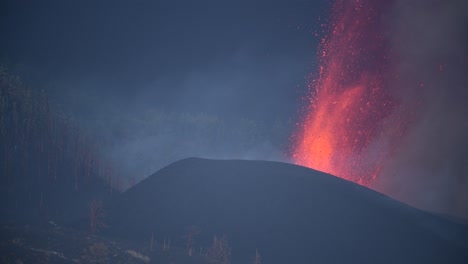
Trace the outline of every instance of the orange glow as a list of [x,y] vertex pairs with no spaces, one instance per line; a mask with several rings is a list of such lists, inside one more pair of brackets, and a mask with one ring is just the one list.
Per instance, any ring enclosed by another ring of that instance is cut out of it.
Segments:
[[378,5],[386,2],[373,0],[337,0],[333,6],[332,22],[328,30],[328,34],[322,41],[319,53],[321,67],[318,78],[310,83],[309,88],[310,98],[307,100],[303,118],[294,136],[293,158],[297,164],[323,171],[363,185],[369,186],[378,175],[386,155],[375,146],[375,142],[379,137],[386,119],[391,113],[395,105],[394,101],[387,88],[391,66],[388,42],[381,30],[381,21],[379,8],[384,9],[385,5]]
[[302,142],[295,155],[297,162],[305,166],[319,169],[328,173],[346,176],[342,170],[344,168],[334,165],[344,163],[347,155],[351,155],[349,146],[353,144],[348,136],[346,132],[348,123],[352,120],[352,111],[362,95],[364,90],[363,86],[357,86],[344,92],[336,98],[326,98],[320,101],[320,104],[312,114],[313,116],[306,125],[307,131]]

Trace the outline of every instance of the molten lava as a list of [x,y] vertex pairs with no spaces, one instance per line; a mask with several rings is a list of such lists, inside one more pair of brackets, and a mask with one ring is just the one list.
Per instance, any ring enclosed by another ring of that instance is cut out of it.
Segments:
[[379,140],[388,118],[393,111],[397,103],[390,91],[389,86],[392,79],[392,53],[385,29],[385,16],[381,16],[391,1],[377,0],[337,0],[333,6],[333,14],[327,35],[322,41],[319,54],[321,64],[318,78],[309,84],[309,95],[303,118],[294,136],[293,158],[297,164],[323,171],[363,185],[369,186],[378,174],[388,153],[381,148]]

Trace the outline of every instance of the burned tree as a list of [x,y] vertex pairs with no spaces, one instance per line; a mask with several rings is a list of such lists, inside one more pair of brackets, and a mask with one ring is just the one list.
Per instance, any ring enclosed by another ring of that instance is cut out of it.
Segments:
[[227,238],[223,235],[224,236],[219,237],[215,235],[214,237],[212,246],[207,250],[206,257],[206,263],[211,264],[229,264],[230,262],[231,249],[229,246]]
[[102,228],[104,228],[107,226],[104,221],[105,215],[102,201],[100,200],[93,200],[90,204],[90,213],[89,217],[90,221],[90,230],[92,234],[94,234]]

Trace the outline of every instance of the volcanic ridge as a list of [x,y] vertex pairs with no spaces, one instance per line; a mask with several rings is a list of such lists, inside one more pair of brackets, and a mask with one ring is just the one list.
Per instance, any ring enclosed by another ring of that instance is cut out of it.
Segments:
[[172,239],[173,243],[183,243],[187,228],[195,226],[199,231],[194,243],[200,245],[209,243],[215,235],[224,236],[228,239],[232,256],[231,263],[251,263],[256,249],[262,253],[262,263],[347,263],[351,261],[357,263],[468,263],[468,232],[465,226],[406,205],[365,187],[312,169],[285,163],[265,161],[215,160],[188,158],[174,163],[160,170],[128,190],[111,204],[109,210],[111,222],[107,234],[133,240]]

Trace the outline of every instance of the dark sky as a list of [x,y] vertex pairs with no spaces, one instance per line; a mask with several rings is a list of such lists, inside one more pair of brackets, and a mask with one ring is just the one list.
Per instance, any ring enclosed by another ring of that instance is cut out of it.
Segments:
[[317,43],[319,39],[313,34],[319,29],[320,19],[328,4],[324,1],[287,0],[257,1],[214,1],[210,0],[196,1],[83,1],[61,0],[35,1],[13,0],[0,2],[0,61],[18,74],[32,87],[46,88],[53,95],[58,95],[59,100],[85,93],[120,104],[140,105],[145,103],[171,109],[179,109],[183,111],[208,112],[268,119],[278,115],[286,116],[296,113],[299,94],[305,86],[304,76],[313,71]]

